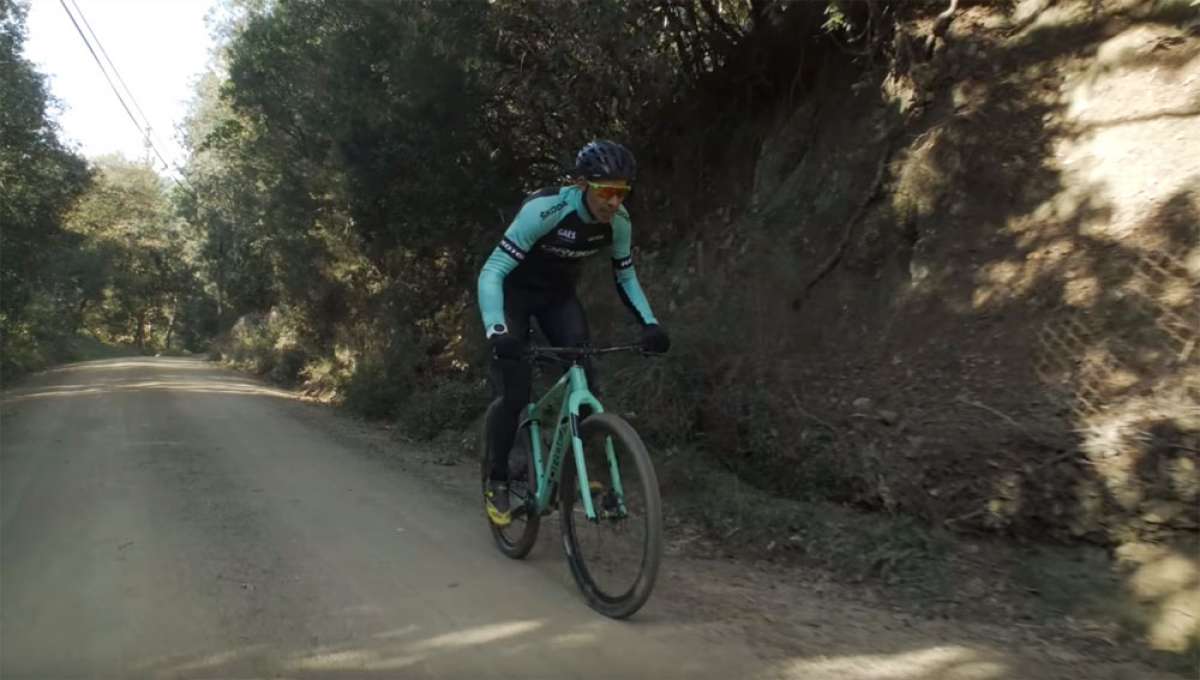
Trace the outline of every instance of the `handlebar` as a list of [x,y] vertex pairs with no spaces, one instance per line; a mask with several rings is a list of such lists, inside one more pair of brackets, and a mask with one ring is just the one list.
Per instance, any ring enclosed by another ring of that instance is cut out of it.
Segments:
[[586,358],[598,355],[634,351],[644,354],[649,354],[642,349],[641,343],[603,347],[540,347],[536,346],[528,348],[524,354],[524,358],[528,360],[548,359],[571,363],[577,362]]

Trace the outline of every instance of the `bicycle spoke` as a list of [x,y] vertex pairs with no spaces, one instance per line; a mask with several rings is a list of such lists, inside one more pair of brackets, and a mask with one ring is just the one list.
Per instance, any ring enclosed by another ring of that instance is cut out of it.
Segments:
[[[536,505],[533,490],[536,486],[536,476],[533,471],[530,446],[515,445],[509,456],[509,506],[511,511],[511,521],[507,526],[498,527],[489,520],[488,524],[498,548],[509,557],[516,559],[524,558],[536,542],[540,521],[540,513],[526,511]],[[481,441],[481,473],[482,489],[486,494],[492,462],[487,444],[486,427],[499,403],[497,399],[489,408]],[[521,437],[528,437],[528,431],[523,428],[517,434],[518,445]]]
[[[608,459],[605,434],[601,432],[585,438],[584,443],[588,479],[591,483],[592,504],[597,514],[596,519],[588,519],[580,502],[573,510],[572,517],[580,561],[586,565],[586,571],[595,588],[603,595],[615,599],[627,596],[636,585],[641,574],[648,527],[642,497],[643,481],[638,476],[638,467],[631,457],[631,453],[615,441],[612,447],[617,464],[611,467]],[[625,491],[623,504],[617,494],[617,487]],[[620,512],[622,504],[626,512]]]

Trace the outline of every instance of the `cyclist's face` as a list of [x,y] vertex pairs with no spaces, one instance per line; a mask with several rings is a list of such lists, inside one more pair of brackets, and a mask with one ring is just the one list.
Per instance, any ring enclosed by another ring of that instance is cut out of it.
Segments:
[[[624,193],[604,190],[606,188],[597,189],[586,182],[579,182],[580,186],[584,189],[588,210],[601,222],[610,222],[617,212],[625,197]],[[602,184],[628,187],[628,183],[623,180],[607,180]]]

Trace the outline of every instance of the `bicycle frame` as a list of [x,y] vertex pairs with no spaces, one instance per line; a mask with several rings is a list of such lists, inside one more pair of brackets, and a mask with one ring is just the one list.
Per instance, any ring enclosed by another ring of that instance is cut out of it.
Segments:
[[[602,405],[589,390],[584,369],[577,363],[573,363],[566,372],[542,398],[526,407],[537,483],[536,506],[532,512],[543,512],[549,507],[554,486],[558,482],[568,440],[568,432],[574,458],[582,504],[589,520],[596,521],[597,517],[591,495],[579,425],[580,406],[588,406],[596,413],[603,413]],[[548,413],[557,399],[561,399],[555,426],[554,435],[545,462],[542,453],[542,413]],[[620,478],[617,460],[611,439],[606,439],[606,451],[614,489],[617,495],[620,512],[625,513],[624,494]]]

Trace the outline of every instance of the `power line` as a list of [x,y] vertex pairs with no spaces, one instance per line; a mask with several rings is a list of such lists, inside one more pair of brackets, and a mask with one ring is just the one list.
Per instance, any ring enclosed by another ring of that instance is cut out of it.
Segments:
[[[76,0],[69,0],[75,13],[83,23],[96,47],[107,63],[109,69],[123,88],[125,94],[141,118],[141,128],[146,146],[150,148],[154,147],[153,140],[154,134],[150,119],[144,112],[131,89],[124,80],[114,62],[108,54],[95,30],[91,27],[89,22]],[[157,154],[157,149],[155,149],[157,155],[162,159],[161,154]]]
[[72,6],[75,12],[83,22],[84,26],[91,35],[93,40],[103,56],[109,67],[125,91],[137,112],[141,115],[141,119],[147,129],[151,128],[149,119],[141,108],[131,90],[120,75],[119,71],[103,47],[102,43],[75,0],[70,0]]
[[71,1],[79,15],[84,21],[104,56],[108,61],[113,72],[129,94],[129,98],[142,116],[145,123],[145,129],[133,114],[121,93],[117,88],[97,54],[95,50],[68,7],[65,0],[59,1],[105,78],[107,82],[131,121],[135,126],[147,144],[154,152],[165,168],[173,168],[178,172],[183,183],[192,189],[190,184],[180,168],[168,162],[154,142],[149,131],[150,126],[149,120],[138,105],[131,91],[124,82],[115,66],[104,50],[99,38],[87,23],[86,19],[74,0]]
[[142,135],[144,136],[141,123],[136,119],[108,74],[88,39],[67,7],[65,0],[59,0],[62,6],[84,42],[89,52],[93,57],[109,85],[131,121]]

